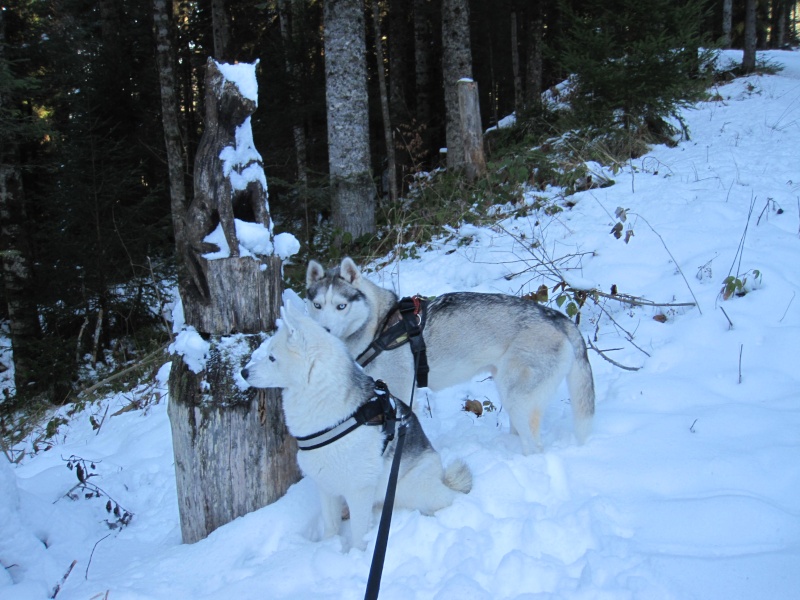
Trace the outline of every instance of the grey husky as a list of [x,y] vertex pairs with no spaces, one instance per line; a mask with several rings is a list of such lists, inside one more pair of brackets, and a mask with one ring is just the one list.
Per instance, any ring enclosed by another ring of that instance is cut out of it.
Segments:
[[340,526],[344,500],[350,512],[352,546],[363,549],[371,523],[373,506],[383,501],[397,441],[396,431],[403,425],[405,438],[395,498],[395,506],[418,510],[427,515],[451,504],[459,492],[466,493],[471,490],[472,476],[466,464],[458,459],[443,469],[440,457],[427,438],[417,418],[407,405],[394,398],[354,362],[345,345],[302,312],[302,303],[299,309],[289,303],[282,308],[282,320],[276,334],[255,352],[241,374],[247,383],[256,388],[283,387],[283,407],[289,432],[298,439],[298,463],[303,473],[315,482],[320,492],[325,537],[337,534]]
[[[433,392],[468,380],[481,373],[490,372],[497,386],[501,403],[509,415],[512,430],[519,434],[524,454],[541,450],[540,428],[543,411],[565,377],[570,392],[575,432],[579,443],[583,443],[591,430],[595,396],[592,372],[583,338],[576,326],[562,313],[534,302],[510,295],[457,292],[439,296],[428,304],[423,334],[429,368],[428,386]],[[398,295],[366,279],[351,258],[345,258],[341,264],[326,271],[317,261],[310,261],[306,274],[308,313],[329,331],[344,341],[354,358],[362,355],[380,334],[398,307]],[[386,381],[395,394],[406,396],[414,384],[414,359],[408,343],[379,353],[364,367],[367,373]]]

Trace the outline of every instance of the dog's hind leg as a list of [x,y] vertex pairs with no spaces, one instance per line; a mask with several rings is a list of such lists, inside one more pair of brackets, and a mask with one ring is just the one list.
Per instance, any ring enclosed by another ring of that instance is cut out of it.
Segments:
[[512,347],[498,366],[496,380],[501,402],[508,412],[512,429],[519,435],[523,454],[529,454],[541,451],[540,431],[543,413],[565,376],[569,363],[562,359],[567,348],[557,348],[544,355],[545,349],[538,349],[537,354],[531,354]]
[[514,431],[519,436],[522,448],[522,453],[526,455],[540,452],[542,448],[540,436],[540,429],[542,409],[537,405],[539,400],[533,399],[516,397],[513,402],[522,404],[522,406],[515,406],[508,408],[509,415]]

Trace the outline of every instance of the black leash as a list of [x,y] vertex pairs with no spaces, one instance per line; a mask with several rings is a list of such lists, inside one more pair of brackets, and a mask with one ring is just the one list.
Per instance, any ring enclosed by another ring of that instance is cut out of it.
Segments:
[[[393,458],[384,502],[381,515],[378,532],[365,594],[365,600],[377,600],[380,588],[381,577],[384,564],[395,497],[401,455],[403,448],[407,425],[405,418],[400,422],[397,442]],[[413,412],[414,389],[416,384],[412,383],[409,407]],[[415,354],[415,373],[414,382],[416,382],[416,376],[419,363],[419,354]]]

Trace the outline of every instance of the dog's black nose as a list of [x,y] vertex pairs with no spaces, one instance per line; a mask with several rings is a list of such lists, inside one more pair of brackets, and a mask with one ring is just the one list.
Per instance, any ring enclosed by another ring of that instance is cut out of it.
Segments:
[[241,370],[241,376],[246,380],[248,377],[249,373],[247,368],[245,368]]
[[331,332],[330,328],[326,327],[323,328],[329,333]]

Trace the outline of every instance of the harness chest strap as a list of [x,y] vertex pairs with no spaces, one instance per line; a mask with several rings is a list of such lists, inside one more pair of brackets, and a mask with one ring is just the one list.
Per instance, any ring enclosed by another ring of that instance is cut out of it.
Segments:
[[427,387],[427,382],[429,370],[425,345],[422,333],[427,320],[427,301],[417,296],[402,298],[398,303],[395,310],[390,312],[379,334],[370,344],[355,360],[364,368],[382,352],[400,347],[405,343],[409,343],[417,365],[417,373],[416,382],[418,387]]
[[375,396],[368,402],[361,406],[347,419],[339,424],[308,436],[302,436],[296,437],[299,450],[307,451],[323,447],[338,440],[362,425],[373,426],[383,426],[383,431],[385,435],[382,453],[384,452],[389,442],[394,439],[397,417],[397,405],[384,382],[379,380],[375,384]]

